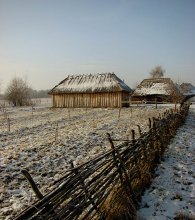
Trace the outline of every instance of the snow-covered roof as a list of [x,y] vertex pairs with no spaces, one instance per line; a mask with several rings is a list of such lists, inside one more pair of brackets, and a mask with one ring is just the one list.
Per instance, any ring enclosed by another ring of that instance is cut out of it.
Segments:
[[93,74],[79,75],[75,75],[69,76],[66,78],[56,86],[49,92],[49,94],[68,93],[85,93],[106,92],[113,92],[124,91],[131,92],[132,90],[120,79],[113,73],[103,73],[99,74]]
[[136,89],[133,94],[133,96],[137,96],[154,95],[169,95],[174,91],[179,93],[179,92],[176,86],[172,81],[171,79],[167,78],[153,78],[149,79],[146,79],[141,82]]
[[180,91],[185,95],[195,95],[195,86],[194,86],[190,83],[182,83],[180,86]]

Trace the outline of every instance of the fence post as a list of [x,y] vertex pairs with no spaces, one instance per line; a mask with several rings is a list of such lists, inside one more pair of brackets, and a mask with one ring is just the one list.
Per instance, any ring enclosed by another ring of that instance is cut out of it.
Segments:
[[155,118],[153,116],[153,122],[154,138],[154,144],[156,153],[154,154],[156,155],[155,158],[155,162],[158,163],[161,159],[162,148],[163,142],[161,141],[160,132],[159,134],[159,129],[161,129],[162,132],[163,129],[162,124],[160,128],[155,125],[157,124],[157,123]]
[[121,106],[119,109],[118,120],[120,119],[121,111]]
[[33,117],[33,112],[34,108],[32,103],[31,110],[31,117]]
[[70,120],[70,107],[68,107],[68,117]]
[[139,134],[141,137],[142,132],[141,131],[140,125],[137,125]]
[[133,195],[133,200],[137,206],[138,204],[137,198],[131,186],[131,182],[129,178],[128,174],[126,170],[125,165],[123,162],[121,157],[117,149],[115,149],[112,139],[109,133],[107,133],[108,139],[110,143],[112,150],[113,148],[113,154],[112,152],[113,156],[115,165],[119,173],[119,176],[121,181],[121,185],[123,185],[124,181],[123,176],[123,171],[124,173],[126,182],[129,189],[128,191],[125,187],[125,189],[127,193],[127,196],[128,194],[131,198]]
[[58,121],[57,123],[55,133],[55,144],[57,142],[58,138]]
[[90,199],[88,200],[92,203],[91,204],[97,212],[101,218],[102,219],[103,219],[103,215],[99,209],[97,205],[92,197],[85,184],[84,180],[79,172],[79,170],[78,169],[74,167],[74,164],[72,160],[70,163],[70,165],[73,170],[75,174],[75,175],[79,175],[79,180],[81,185],[83,189],[87,199]]
[[31,187],[35,194],[38,199],[42,199],[44,197],[40,191],[39,190],[36,184],[31,176],[27,170],[23,170],[21,171],[22,173],[26,178],[29,182],[31,186]]
[[[44,197],[43,195],[39,190],[36,184],[30,174],[27,170],[21,170],[22,173],[28,181],[29,182],[32,189],[39,200],[43,199]],[[43,213],[45,212],[52,215],[53,218],[57,220],[61,220],[58,217],[58,216],[55,212],[52,204],[50,203],[46,203],[45,207],[45,211],[44,209]],[[41,213],[40,214],[41,216]]]
[[135,130],[132,129],[131,131],[132,137],[132,141],[134,145],[135,142]]
[[9,133],[10,131],[10,119],[11,118],[7,117],[7,129]]
[[151,129],[151,119],[149,117],[149,129]]
[[152,126],[156,132],[156,121],[155,117],[152,118],[153,122]]
[[111,147],[113,151],[112,153],[113,155],[115,165],[119,172],[120,180],[121,178],[121,184],[123,181],[123,176],[120,168],[118,159],[116,155],[116,153],[117,153],[115,148],[111,137],[109,133],[107,133],[108,139],[110,143]]

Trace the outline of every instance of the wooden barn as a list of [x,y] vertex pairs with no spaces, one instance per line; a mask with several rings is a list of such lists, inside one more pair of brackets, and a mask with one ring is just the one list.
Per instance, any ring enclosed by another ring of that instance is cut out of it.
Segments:
[[127,100],[129,101],[130,94],[132,91],[126,84],[113,73],[103,73],[99,74],[75,75],[69,76],[66,78],[52,89],[49,93],[52,97],[53,107],[74,108],[84,107],[86,108],[101,107],[99,108],[114,107],[119,107],[128,106]]
[[148,79],[145,79],[138,85],[136,89],[133,93],[130,100],[135,101],[158,102],[178,102],[182,99],[182,95],[179,90],[179,89],[176,84],[174,84],[172,80],[169,78],[152,78]]

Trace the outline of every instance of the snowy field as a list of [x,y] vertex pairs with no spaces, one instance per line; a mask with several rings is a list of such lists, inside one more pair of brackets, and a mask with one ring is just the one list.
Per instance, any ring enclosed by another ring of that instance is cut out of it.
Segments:
[[182,219],[187,219],[187,217],[191,217],[191,219],[195,219],[195,104],[191,105],[189,114],[185,123],[178,131],[176,137],[172,141],[170,145],[165,152],[164,159],[161,163],[157,169],[155,174],[156,176],[151,186],[145,193],[142,200],[141,208],[138,213],[141,220],[159,220],[174,219],[174,217],[183,215],[185,217]]
[[[0,188],[0,220],[12,219],[23,209],[34,202],[36,199],[26,180],[21,173],[21,169],[27,169],[33,177],[44,195],[53,188],[53,182],[61,177],[70,166],[70,161],[74,161],[75,165],[78,165],[89,160],[101,152],[111,149],[105,133],[109,132],[113,138],[127,139],[131,139],[131,129],[137,130],[137,125],[140,125],[141,129],[145,131],[148,129],[148,118],[157,117],[171,106],[161,106],[156,110],[153,105],[128,108],[123,108],[119,114],[119,109],[49,109],[48,102],[43,105],[33,107],[28,107],[14,108],[10,107],[6,109],[6,114],[0,110],[0,177],[1,181]],[[185,158],[189,159],[183,163],[177,166],[177,162],[175,162],[176,172],[183,177],[186,168],[192,184],[185,185],[185,190],[182,195],[183,203],[187,200],[193,202],[192,188],[194,183],[194,171],[192,167],[194,160],[190,154],[192,154],[192,150],[189,137],[194,134],[192,128],[193,124],[194,110],[192,108],[189,117],[185,126],[180,129],[180,134],[177,139],[178,143],[177,148],[173,143],[170,148],[171,152],[165,158],[165,163],[159,166],[172,166],[168,159],[173,160],[179,159],[179,153],[175,155],[175,151],[180,152],[183,156],[183,146],[187,148]],[[150,208],[140,210],[140,215],[148,219],[153,215],[150,202],[150,196],[154,191],[159,198],[160,205],[162,200],[163,190],[160,195],[156,192],[158,188],[156,183],[154,190],[145,195],[143,202],[143,207],[147,203]],[[8,132],[7,119],[7,115],[10,119],[10,132]],[[157,171],[163,178],[167,178],[167,176],[163,177],[163,167],[162,170]],[[176,203],[174,212],[177,208],[178,199],[173,200],[168,199]],[[186,198],[190,189],[191,197]],[[189,210],[192,210],[192,205],[188,204]],[[187,165],[183,168],[185,163],[189,163],[189,168]],[[161,177],[156,177],[154,181],[156,181]],[[183,179],[180,179],[183,185]],[[185,144],[181,142],[185,140]],[[178,211],[180,207],[178,203]],[[172,178],[171,173],[169,178]]]
[[[51,106],[51,98],[33,98],[32,100],[31,98],[32,105],[35,106]],[[13,105],[13,104],[6,100],[0,99],[0,106],[4,106],[9,107]]]

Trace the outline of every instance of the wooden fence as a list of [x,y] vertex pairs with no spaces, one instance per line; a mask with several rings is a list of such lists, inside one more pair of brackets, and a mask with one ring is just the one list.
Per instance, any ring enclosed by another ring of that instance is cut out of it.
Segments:
[[178,127],[183,123],[188,112],[189,105],[185,104],[176,113],[172,110],[166,112],[158,118],[149,119],[149,132],[142,133],[139,128],[140,136],[138,139],[134,139],[135,133],[132,129],[132,140],[114,140],[108,133],[108,139],[111,146],[110,150],[87,162],[75,168],[72,162],[70,170],[67,171],[62,178],[55,182],[56,188],[45,196],[42,195],[28,172],[23,171],[23,173],[29,181],[39,200],[21,213],[15,218],[16,220],[35,219],[46,219],[59,220],[64,219],[68,220],[81,219],[85,220],[88,219],[136,219],[136,209],[138,208],[141,197],[146,187],[150,185],[154,169],[160,160],[166,147],[174,136]]

